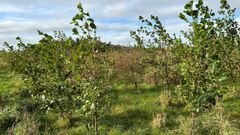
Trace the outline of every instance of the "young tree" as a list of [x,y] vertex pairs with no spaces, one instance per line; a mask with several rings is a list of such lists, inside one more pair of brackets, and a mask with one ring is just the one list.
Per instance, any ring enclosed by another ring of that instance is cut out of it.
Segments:
[[24,44],[18,36],[17,40],[19,41],[17,50],[14,50],[12,46],[6,44],[14,55],[12,58],[12,64],[13,70],[23,75],[24,80],[28,88],[28,95],[30,95],[29,100],[34,101],[37,110],[52,111],[63,113],[69,113],[77,109],[81,109],[81,114],[94,119],[93,123],[90,122],[93,126],[95,130],[95,135],[99,134],[98,129],[99,117],[105,113],[109,106],[110,101],[109,94],[111,87],[109,79],[111,74],[111,69],[105,57],[95,46],[99,39],[96,36],[96,26],[93,19],[91,18],[89,13],[84,11],[82,5],[78,4],[79,13],[73,18],[71,23],[76,27],[72,29],[74,35],[77,35],[77,39],[73,40],[71,37],[67,37],[61,32],[55,32],[55,37],[44,33],[38,30],[39,35],[42,35],[43,37],[38,44]]
[[[231,33],[228,29],[229,24],[225,23],[228,18],[232,18],[235,10],[230,9],[230,7],[225,0],[221,0],[221,4],[218,18],[215,13],[203,4],[203,0],[199,0],[196,6],[195,10],[193,6],[194,1],[193,0],[185,5],[184,13],[180,13],[180,18],[188,22],[191,28],[188,32],[184,32],[185,37],[188,39],[189,43],[186,48],[189,55],[180,66],[181,66],[183,76],[185,76],[183,83],[186,87],[183,89],[189,94],[188,98],[198,107],[205,106],[208,104],[215,104],[215,98],[221,95],[221,88],[219,83],[227,78],[226,73],[223,69],[224,64],[224,60],[229,57],[229,53],[224,53],[230,49],[230,48],[235,48],[235,44],[232,40],[229,36]],[[232,47],[231,46],[227,47],[226,40],[232,43]],[[231,26],[237,26],[234,21]],[[237,28],[233,28],[232,30],[237,30]],[[185,16],[189,16],[188,18]],[[237,40],[237,38],[234,39]]]
[[118,81],[120,81],[128,84],[129,82],[134,84],[136,90],[139,90],[139,84],[142,80],[142,78],[144,71],[144,60],[143,51],[138,49],[139,48],[128,48],[130,49],[114,51],[111,55],[112,58],[111,58],[114,63],[113,65],[113,69],[114,69],[118,78]]
[[139,29],[135,31],[131,31],[130,33],[132,37],[136,41],[137,45],[135,45],[141,48],[145,48],[148,58],[146,62],[146,64],[152,68],[155,68],[155,70],[151,70],[149,74],[153,74],[156,79],[154,80],[159,80],[164,87],[165,85],[165,89],[168,89],[170,82],[174,79],[171,77],[177,77],[173,74],[178,74],[175,71],[176,61],[175,63],[174,55],[171,48],[174,46],[173,43],[176,43],[177,39],[175,36],[175,38],[171,38],[157,16],[155,16],[151,15],[150,19],[145,19],[141,16],[140,15],[139,20],[144,24]]
[[221,3],[220,10],[217,15],[207,6],[204,5],[203,0],[198,0],[198,1],[194,8],[194,0],[190,0],[185,6],[185,10],[181,13],[180,13],[179,17],[188,23],[190,27],[189,31],[183,33],[188,42],[187,46],[184,51],[189,55],[184,59],[180,65],[181,71],[181,75],[184,77],[183,80],[179,86],[180,90],[186,99],[188,103],[192,104],[193,108],[192,113],[193,121],[191,134],[193,134],[194,126],[194,114],[205,109],[209,110],[212,106],[216,104],[216,100],[222,96],[225,89],[220,83],[228,78],[226,70],[225,71],[226,62],[231,56],[232,52],[232,48],[235,51],[238,44],[239,38],[238,39],[239,29],[237,24],[234,20],[234,13],[235,9],[231,9],[229,5],[226,0],[221,0],[220,3]]

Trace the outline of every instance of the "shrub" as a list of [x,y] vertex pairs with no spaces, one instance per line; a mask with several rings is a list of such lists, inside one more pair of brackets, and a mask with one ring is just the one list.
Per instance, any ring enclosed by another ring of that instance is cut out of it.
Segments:
[[144,80],[146,83],[153,84],[156,86],[158,86],[160,81],[160,78],[159,78],[157,69],[153,67],[150,66],[145,69]]
[[155,116],[157,117],[154,117],[153,121],[152,119],[152,128],[161,128],[165,126],[166,124],[167,118],[167,114],[165,113],[159,113]]
[[[189,135],[189,134],[191,131],[191,125],[192,127],[191,118],[189,117],[179,116],[176,121],[179,123],[179,128],[180,129],[176,130],[175,131],[176,134]],[[195,128],[193,132],[196,133],[195,129],[196,130]]]
[[177,120],[179,124],[179,130],[177,130],[173,131],[177,134],[189,135],[189,133],[196,135],[238,135],[240,132],[240,131],[228,118],[224,113],[224,111],[220,104],[217,104],[213,110],[207,114],[206,113],[202,114],[195,118],[195,128],[192,127],[192,118],[188,117],[179,116],[177,119]]
[[39,128],[40,124],[38,123],[36,119],[35,119],[31,116],[28,114],[23,114],[22,120],[8,130],[8,134],[11,135],[39,135]]
[[161,105],[165,108],[168,107],[171,102],[171,98],[172,98],[171,96],[171,92],[169,91],[163,91],[158,98],[160,100],[158,100]]
[[0,111],[0,134],[4,134],[7,130],[7,129],[12,127],[16,123],[18,118],[17,113],[15,109],[16,108],[11,108],[11,109],[7,107],[4,108],[4,109]]
[[139,88],[138,84],[142,81],[144,72],[144,61],[143,52],[140,50],[135,48],[131,48],[131,49],[124,51],[122,51],[114,52],[113,57],[112,55],[114,63],[113,68],[115,71],[119,81],[123,81],[124,79],[124,83],[133,83],[135,87],[135,89],[137,89]]

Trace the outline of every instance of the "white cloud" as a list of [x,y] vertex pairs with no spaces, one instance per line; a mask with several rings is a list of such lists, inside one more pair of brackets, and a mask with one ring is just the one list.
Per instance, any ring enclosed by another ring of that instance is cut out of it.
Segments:
[[107,7],[102,11],[104,12],[102,12],[104,16],[109,18],[114,17],[122,16],[127,14],[129,7],[127,3],[115,3],[117,4],[105,6]]
[[177,24],[167,25],[165,27],[168,33],[169,32],[171,34],[177,33],[175,34],[180,34],[180,31],[183,30],[187,30],[188,26],[188,24],[184,23],[175,23]]
[[0,7],[0,13],[21,13],[26,12],[26,9],[17,7],[18,6],[6,4],[1,4]]
[[[1,42],[6,41],[11,43],[15,43],[15,36],[21,36],[27,42],[36,42],[38,38],[36,30],[38,29],[45,32],[49,32],[57,29],[69,32],[72,27],[69,23],[76,12],[77,14],[76,4],[81,1],[86,11],[89,11],[96,22],[98,27],[98,33],[104,41],[111,41],[115,43],[127,44],[132,42],[129,35],[129,30],[134,30],[139,26],[138,16],[142,15],[147,18],[150,14],[157,15],[163,23],[169,33],[179,33],[179,31],[187,28],[186,24],[178,18],[178,14],[182,11],[185,3],[190,0],[119,0],[1,0],[0,9],[0,50],[2,47]],[[210,1],[206,1],[209,6],[214,9],[218,9],[219,4],[219,0],[212,0]],[[236,8],[240,8],[240,0],[229,0],[229,3]]]
[[112,35],[110,36],[107,34],[109,33],[103,34],[101,39],[106,42],[112,41],[110,42],[114,44],[128,45],[133,44],[133,41],[130,37],[130,36],[129,32],[120,32],[116,33],[112,33]]
[[[59,20],[41,21],[23,21],[19,22],[17,21],[8,20],[0,22],[0,34],[13,34],[17,32],[21,32],[25,34],[29,34],[33,32],[31,31],[41,30],[47,32],[49,32],[55,30],[67,30],[71,28],[72,26],[67,22],[69,21],[63,20]],[[4,29],[7,28],[9,29]]]
[[109,23],[111,24],[107,23],[103,23],[99,22],[100,23],[96,23],[98,27],[99,30],[103,32],[108,31],[119,31],[117,32],[126,31],[124,32],[132,30],[137,28],[137,26],[133,24],[129,23]]
[[55,30],[59,30],[66,31],[71,30],[72,26],[70,25],[68,21],[64,20],[59,20],[41,21],[23,21],[19,22],[17,21],[7,20],[5,21],[1,21],[0,24],[0,49],[4,48],[3,47],[2,44],[4,43],[2,42],[7,42],[11,44],[16,44],[16,42],[15,38],[18,36],[19,36],[25,41],[28,43],[34,43],[41,37],[37,35],[37,30],[43,31],[45,33],[53,33],[51,32]]

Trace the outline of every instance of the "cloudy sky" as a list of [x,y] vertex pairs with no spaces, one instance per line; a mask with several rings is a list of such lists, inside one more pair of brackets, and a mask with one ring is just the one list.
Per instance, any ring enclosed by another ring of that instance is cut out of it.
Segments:
[[[180,30],[186,29],[187,25],[178,18],[178,14],[183,10],[184,4],[189,0],[0,0],[0,49],[3,49],[3,42],[5,41],[11,44],[16,44],[15,37],[20,36],[24,42],[31,43],[35,43],[41,37],[37,35],[36,29],[48,33],[50,33],[55,30],[63,30],[67,35],[71,34],[72,27],[69,23],[71,19],[77,12],[76,5],[81,1],[85,10],[90,12],[98,27],[97,33],[103,41],[110,41],[116,44],[128,44],[132,43],[129,34],[129,30],[135,30],[140,25],[138,21],[138,16],[141,15],[146,17],[152,14],[158,16],[170,34],[176,33],[178,34]],[[206,0],[206,2],[212,9],[217,9],[219,4],[218,0]],[[228,0],[231,6],[240,9],[240,0]],[[240,15],[238,10],[236,18]]]

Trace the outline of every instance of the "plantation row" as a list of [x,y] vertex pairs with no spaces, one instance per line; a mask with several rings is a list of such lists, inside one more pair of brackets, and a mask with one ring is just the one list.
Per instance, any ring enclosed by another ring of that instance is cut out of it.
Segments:
[[[71,22],[74,26],[72,31],[76,38],[68,37],[62,32],[56,31],[54,36],[38,31],[43,38],[36,44],[24,44],[19,36],[17,48],[5,43],[9,50],[4,57],[9,64],[1,63],[2,68],[9,67],[14,74],[19,77],[22,83],[14,92],[5,91],[0,93],[1,108],[0,123],[0,134],[57,134],[57,129],[55,130],[47,124],[50,114],[57,114],[62,123],[69,123],[69,127],[83,126],[87,129],[83,132],[69,133],[65,132],[61,134],[110,134],[109,127],[115,124],[113,118],[106,119],[113,111],[112,107],[123,98],[120,91],[115,90],[123,84],[127,90],[129,86],[133,86],[134,97],[125,98],[126,109],[136,98],[151,96],[143,93],[142,84],[155,87],[158,95],[158,106],[155,112],[146,109],[146,113],[154,116],[149,130],[138,133],[134,131],[127,133],[123,133],[129,128],[120,128],[119,132],[110,131],[113,134],[187,134],[191,135],[202,134],[236,135],[240,133],[240,123],[231,121],[226,118],[222,104],[226,97],[231,93],[235,92],[233,98],[239,97],[239,93],[236,89],[240,76],[240,28],[235,18],[235,9],[231,9],[226,0],[220,0],[220,10],[215,14],[209,7],[204,5],[203,0],[198,0],[194,5],[194,0],[190,0],[185,6],[183,12],[178,16],[189,25],[189,29],[182,32],[184,39],[175,35],[169,35],[157,16],[151,16],[147,20],[140,15],[139,19],[142,23],[141,27],[135,31],[130,32],[132,38],[136,41],[134,46],[124,47],[102,43],[96,33],[96,26],[89,13],[84,10],[81,4],[77,6],[79,13],[74,16]],[[177,114],[168,113],[168,109],[181,112],[183,117],[179,117],[178,122],[168,118]],[[18,116],[7,116],[10,108],[14,108]],[[236,121],[240,120],[240,114],[235,114]],[[145,98],[143,102],[147,102],[154,98]],[[110,124],[104,125],[108,119]],[[136,117],[136,114],[128,117]],[[206,120],[202,123],[200,119]],[[138,123],[134,121],[131,125]],[[83,123],[78,125],[75,123]]]

